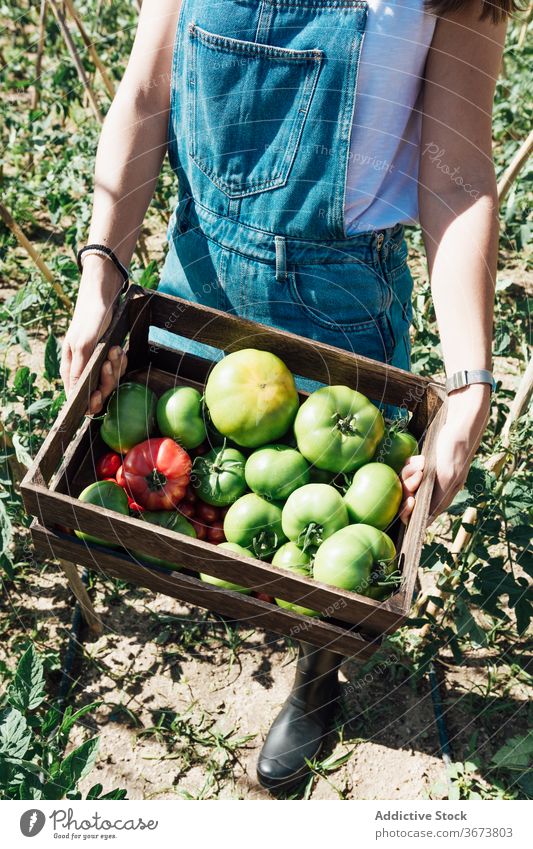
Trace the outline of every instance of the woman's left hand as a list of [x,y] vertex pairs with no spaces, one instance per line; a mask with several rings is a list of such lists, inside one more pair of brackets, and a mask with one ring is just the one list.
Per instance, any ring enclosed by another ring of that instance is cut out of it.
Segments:
[[[428,521],[429,523],[449,507],[458,491],[463,487],[474,455],[482,438],[490,412],[490,388],[483,384],[473,384],[448,396],[448,406],[446,420],[438,435],[436,447],[436,458],[435,481]],[[406,525],[415,505],[415,495],[423,477],[425,459],[423,455],[415,455],[406,462],[401,473],[403,492],[403,500],[400,510],[400,517]]]

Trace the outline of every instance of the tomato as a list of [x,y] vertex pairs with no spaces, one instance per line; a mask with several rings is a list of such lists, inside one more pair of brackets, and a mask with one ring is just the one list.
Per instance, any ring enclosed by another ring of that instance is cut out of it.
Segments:
[[195,518],[195,510],[194,505],[187,501],[183,501],[179,504],[178,509],[181,514],[187,518]]
[[388,429],[378,447],[374,459],[391,467],[399,475],[406,461],[418,451],[418,444],[416,438],[410,433],[404,430],[395,429],[393,426]]
[[373,462],[364,466],[355,473],[351,484],[344,497],[351,522],[365,523],[380,529],[386,528],[393,520],[397,514],[402,498],[402,486],[399,477],[392,468],[382,463]]
[[[244,587],[239,585],[204,573],[200,573],[200,578],[205,582],[221,588],[231,590],[245,594],[251,594],[251,588]],[[229,542],[224,542],[217,546],[227,550],[241,557],[254,557],[253,553],[247,549],[237,544]]]
[[281,510],[277,505],[270,503],[253,492],[240,497],[229,509],[224,519],[224,532],[227,540],[249,549],[257,558],[268,558],[286,539],[282,529],[281,518]]
[[[79,496],[79,500],[85,503],[92,504],[126,515],[129,513],[127,496],[124,490],[114,481],[98,481],[91,484],[84,489]],[[113,542],[95,537],[89,534],[76,530],[75,533],[80,539],[84,539],[88,542],[95,543],[112,547],[120,547],[120,541]],[[114,531],[110,521],[110,535],[114,535]]]
[[208,504],[216,506],[226,506],[232,504],[246,491],[245,468],[246,459],[241,452],[232,448],[222,447],[212,449],[205,455],[195,458],[191,480],[195,492],[200,499]]
[[205,389],[205,401],[214,425],[220,433],[244,447],[257,447],[274,441],[284,435],[292,424],[298,409],[298,396],[293,376],[285,364],[275,354],[253,349],[244,349],[230,354],[216,364],[210,374]]
[[[307,577],[312,577],[311,560],[310,556],[299,548],[294,542],[288,542],[281,547],[275,554],[272,560],[272,565],[276,566]],[[278,606],[302,615],[316,616],[320,616],[319,612],[302,606],[295,603],[276,598],[275,600]]]
[[184,501],[193,504],[198,500],[197,496],[191,484],[190,483],[186,490],[186,493],[184,497]]
[[126,488],[132,498],[148,510],[174,509],[183,498],[190,478],[191,460],[187,453],[169,437],[148,439],[129,450],[124,459],[123,468]]
[[252,453],[246,461],[245,470],[246,483],[253,492],[270,500],[284,500],[297,488],[309,483],[309,466],[306,460],[297,450],[285,445],[268,445]]
[[207,541],[213,544],[217,545],[222,543],[226,541],[223,526],[223,522],[219,521],[214,523],[209,527],[207,529]]
[[317,580],[337,587],[373,597],[376,589],[376,576],[380,576],[380,562],[385,560],[385,569],[390,569],[390,563],[396,555],[393,541],[381,531],[367,525],[350,525],[339,531],[324,542],[317,551],[313,565],[313,577]]
[[96,476],[99,481],[107,478],[114,478],[122,463],[121,455],[113,451],[108,451],[96,461],[95,468]]
[[154,393],[145,385],[129,382],[120,385],[110,398],[100,430],[101,437],[108,446],[118,453],[124,454],[135,445],[148,437],[154,431],[157,399]]
[[115,477],[117,482],[120,486],[125,487],[126,482],[125,480],[123,466],[121,464],[117,470]]
[[[169,529],[169,530],[195,538],[196,533],[191,523],[177,511],[172,510],[170,511],[145,511],[140,518],[144,521]],[[182,566],[177,566],[163,559],[137,552],[131,552],[136,558],[153,564],[175,570],[183,568]]]
[[199,391],[192,387],[183,386],[172,388],[165,392],[158,401],[156,413],[158,426],[162,435],[173,438],[186,449],[197,448],[206,438],[206,428],[203,420],[202,405],[202,397]]
[[193,518],[191,518],[191,523],[196,533],[198,539],[203,541],[207,539],[207,529],[206,525],[200,522]]
[[308,484],[292,493],[283,507],[282,516],[283,533],[305,551],[316,548],[326,539],[341,528],[348,524],[348,511],[341,495],[336,489],[326,484]]
[[205,524],[210,525],[219,520],[220,514],[217,508],[211,505],[198,501],[195,507],[195,516],[199,521],[203,521]]
[[145,512],[144,508],[136,502],[129,496],[127,496],[128,498],[128,502],[129,508],[131,512],[140,513],[141,513]]
[[309,396],[299,409],[294,424],[294,430],[299,450],[304,457],[318,468],[337,473],[352,471],[360,467],[372,458],[384,432],[384,422],[381,412],[362,394],[345,386],[332,386],[318,389]]
[[253,594],[255,598],[256,598],[265,602],[272,603],[275,601],[274,597],[262,592],[254,592]]
[[361,594],[376,599],[383,599],[398,587],[399,576],[395,577],[397,573],[396,560],[396,550],[393,542],[387,534],[367,524],[359,524],[355,526],[358,538],[364,542],[371,553],[373,561],[369,585],[361,589]]

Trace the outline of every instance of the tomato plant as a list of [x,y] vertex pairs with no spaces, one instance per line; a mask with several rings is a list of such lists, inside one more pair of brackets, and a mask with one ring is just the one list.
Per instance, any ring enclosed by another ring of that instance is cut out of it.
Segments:
[[126,489],[133,499],[148,510],[162,510],[175,508],[184,498],[189,481],[192,463],[187,453],[169,437],[147,439],[128,451],[124,459],[123,468]]

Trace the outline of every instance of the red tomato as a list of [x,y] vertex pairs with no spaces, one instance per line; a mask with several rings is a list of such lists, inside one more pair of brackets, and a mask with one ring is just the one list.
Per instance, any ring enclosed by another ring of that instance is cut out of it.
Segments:
[[126,489],[134,500],[148,510],[172,510],[182,501],[189,483],[192,463],[186,451],[169,437],[147,439],[130,449],[124,458],[123,469]]
[[126,482],[124,476],[124,472],[123,467],[124,466],[120,465],[116,473],[116,481],[120,486],[124,487]]
[[198,501],[198,497],[193,488],[190,484],[187,488],[184,500],[185,501],[189,503],[193,504]]
[[219,520],[220,516],[219,510],[215,507],[207,504],[199,500],[195,508],[196,517],[201,521],[209,525],[211,525]]
[[215,544],[219,544],[226,541],[226,539],[223,528],[223,523],[220,521],[213,523],[213,525],[207,529],[207,539],[210,543]]
[[129,509],[133,512],[141,513],[144,512],[145,508],[140,505],[136,502],[126,493],[128,499],[128,503]]
[[207,532],[206,526],[200,522],[192,518],[190,521],[196,533],[197,539],[202,540],[206,540]]
[[258,599],[266,602],[273,603],[274,603],[274,597],[262,592],[256,592],[252,594]]
[[184,500],[184,501],[180,503],[179,508],[178,507],[180,513],[187,518],[192,518],[195,516],[195,512],[194,505],[189,502]]
[[192,453],[196,456],[200,456],[204,454],[208,451],[210,446],[207,442],[203,442],[203,443],[195,448]]
[[120,455],[113,451],[108,451],[98,459],[95,465],[96,476],[98,480],[114,478],[122,463],[122,459]]

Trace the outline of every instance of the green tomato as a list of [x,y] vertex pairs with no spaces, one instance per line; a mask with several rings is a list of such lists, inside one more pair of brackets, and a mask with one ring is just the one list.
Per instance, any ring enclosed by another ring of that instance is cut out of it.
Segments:
[[287,538],[306,551],[318,547],[322,542],[341,528],[348,524],[348,514],[346,506],[340,493],[332,486],[325,484],[309,484],[298,489],[291,494],[284,505],[282,513],[282,523],[283,531]]
[[299,402],[293,376],[284,363],[273,354],[261,350],[245,349],[230,354],[216,364],[209,375],[205,390],[205,401],[215,428],[224,435],[243,447],[257,447],[274,441],[284,435],[294,421]]
[[[251,594],[252,590],[251,588],[243,587],[239,585],[204,573],[200,573],[200,578],[205,582],[221,588],[231,590],[245,594]],[[227,542],[218,544],[218,546],[236,554],[241,557],[252,557],[254,556],[252,552],[238,544]]]
[[370,525],[359,524],[353,526],[357,531],[358,538],[366,544],[371,553],[373,561],[369,585],[361,590],[361,594],[379,600],[384,598],[397,588],[398,582],[393,577],[397,570],[396,561],[396,552],[394,544],[390,537],[382,531]]
[[382,574],[389,575],[394,569],[395,548],[391,539],[381,531],[368,525],[349,525],[336,533],[324,542],[317,551],[313,566],[313,577],[318,581],[374,598],[382,597],[380,584],[382,580]]
[[[192,525],[182,514],[174,510],[166,511],[145,511],[139,516],[140,520],[166,528],[172,531],[196,538],[196,531]],[[131,552],[137,559],[170,569],[178,570],[184,567],[178,566],[163,559],[137,552]]]
[[255,557],[266,559],[284,542],[286,538],[282,530],[281,517],[282,510],[276,505],[267,501],[254,493],[249,493],[238,499],[229,509],[224,519],[224,533],[228,542],[236,543],[251,550]]
[[299,450],[306,459],[318,468],[336,473],[353,471],[369,461],[373,456],[384,432],[384,422],[381,412],[362,394],[345,386],[333,386],[322,388],[312,393],[302,405],[297,414],[294,425],[294,430]]
[[197,448],[206,438],[206,428],[203,420],[202,409],[202,397],[196,388],[185,386],[171,388],[165,392],[158,401],[156,413],[158,426],[162,435],[173,438],[186,449]]
[[374,459],[391,467],[399,475],[406,461],[418,451],[418,444],[416,438],[409,432],[402,430],[398,430],[391,427],[385,434],[376,451]]
[[[293,542],[287,542],[276,553],[272,561],[272,565],[307,577],[312,577],[311,568],[311,559],[309,555],[303,551]],[[319,612],[302,606],[295,603],[276,598],[275,601],[280,607],[302,615],[315,616],[321,616]]]
[[104,442],[111,448],[119,453],[123,454],[139,443],[148,438],[154,430],[157,399],[155,395],[148,386],[131,382],[121,383],[110,398],[100,430],[100,434]]
[[222,447],[214,448],[206,454],[195,458],[191,478],[191,482],[200,499],[206,503],[215,506],[227,506],[233,503],[246,492],[245,468],[246,458],[239,450]]
[[328,538],[318,549],[315,556],[313,567],[313,576],[315,580],[343,589],[360,593],[369,585],[373,562],[372,555],[367,543],[358,536],[356,526],[350,525],[341,529]]
[[[112,481],[103,480],[92,483],[83,490],[79,496],[80,501],[115,511],[124,515],[129,515],[128,498],[123,488],[116,483]],[[94,543],[114,548],[121,548],[120,542],[113,542],[95,537],[89,534],[76,530],[75,533],[79,538],[91,543]],[[110,521],[110,534],[114,533],[112,525]]]
[[391,467],[382,463],[373,462],[365,465],[355,473],[351,484],[344,497],[351,522],[368,524],[383,530],[388,527],[396,516],[402,500],[402,486],[399,477]]
[[246,462],[245,471],[246,482],[251,490],[257,494],[269,500],[285,500],[293,491],[309,482],[309,465],[303,456],[295,449],[284,445],[275,444],[263,447],[250,455]]

